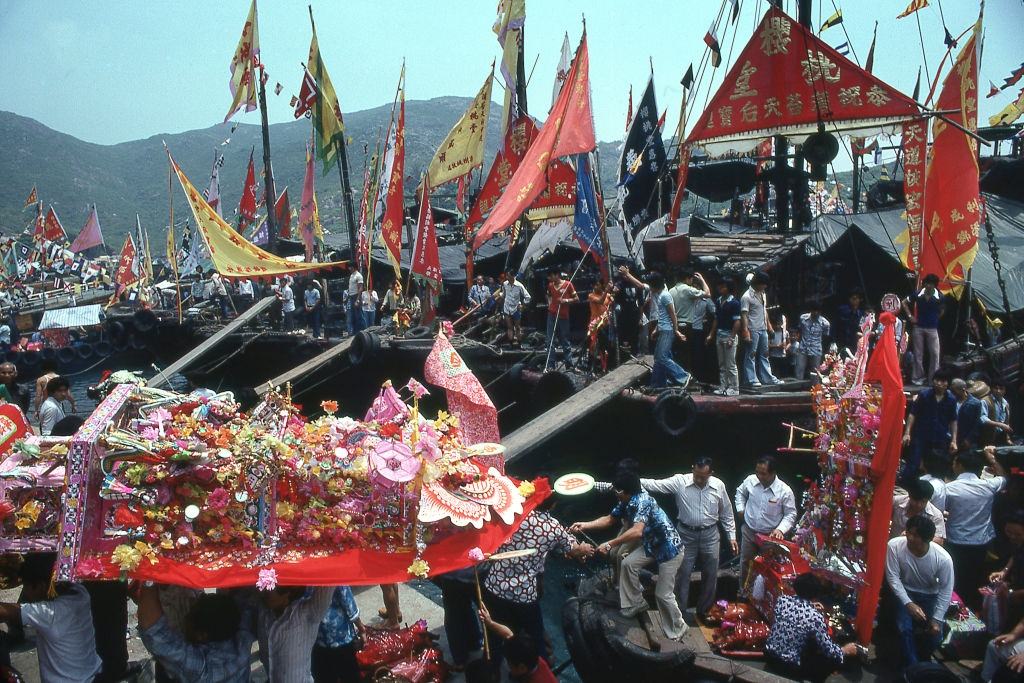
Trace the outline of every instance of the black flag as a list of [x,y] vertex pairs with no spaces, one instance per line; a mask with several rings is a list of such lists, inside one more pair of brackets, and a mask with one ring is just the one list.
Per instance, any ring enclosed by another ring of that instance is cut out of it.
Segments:
[[622,213],[634,236],[660,214],[659,208],[658,177],[666,165],[666,154],[658,123],[659,115],[656,103],[652,76],[637,107],[636,112],[626,137],[619,163],[618,190]]
[[918,102],[920,93],[920,85],[921,67],[919,67],[917,78],[913,92],[912,99],[913,101]]
[[952,36],[947,28],[945,28],[945,32],[944,43],[949,49],[953,49],[957,47],[957,42]]
[[692,87],[694,79],[693,67],[692,62],[688,68],[681,81],[681,84],[684,90],[688,90]]

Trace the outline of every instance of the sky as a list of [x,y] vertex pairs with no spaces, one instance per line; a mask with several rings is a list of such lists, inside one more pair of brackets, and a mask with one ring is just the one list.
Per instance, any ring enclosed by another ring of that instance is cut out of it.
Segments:
[[[0,109],[34,118],[54,129],[91,142],[107,144],[210,126],[222,121],[230,102],[228,67],[249,8],[249,0],[106,0],[97,3],[74,0],[0,0]],[[370,108],[391,102],[403,57],[407,64],[407,99],[425,99],[446,95],[474,97],[500,49],[491,28],[495,14],[495,0],[315,0],[313,6],[322,53],[345,112]],[[586,14],[596,132],[600,140],[617,140],[623,136],[628,88],[638,100],[653,65],[659,109],[669,109],[667,131],[674,129],[681,97],[680,78],[690,63],[699,64],[704,48],[702,38],[726,0],[648,0],[642,3],[601,0],[527,0],[525,51],[530,80],[528,99],[531,113],[542,118],[550,105],[553,80],[564,33],[576,47]],[[863,63],[876,19],[879,27],[874,74],[910,94],[922,57],[916,18],[894,19],[909,0],[845,0],[844,24],[828,29],[822,37],[834,46],[848,40]],[[311,34],[306,0],[263,0],[259,6],[261,55],[272,84],[283,84],[281,96],[268,89],[270,122],[291,121],[290,95],[298,91]],[[1018,34],[1024,26],[1023,0],[987,0],[986,37],[980,82],[984,92],[990,79],[998,83],[1024,60]],[[742,0],[737,26],[719,32],[725,58],[737,55],[767,6],[767,0]],[[939,0],[919,12],[928,71],[933,77],[944,52]],[[954,36],[970,26],[978,14],[974,0],[944,0],[945,20]],[[1011,102],[1021,85],[980,103],[984,119]],[[814,0],[815,29],[842,3],[838,0]],[[728,63],[704,78],[695,101],[702,104],[707,87],[720,84]],[[259,123],[258,112],[237,115],[242,122]],[[795,15],[795,0],[786,0],[786,10]],[[501,102],[501,90],[495,86],[494,99]]]

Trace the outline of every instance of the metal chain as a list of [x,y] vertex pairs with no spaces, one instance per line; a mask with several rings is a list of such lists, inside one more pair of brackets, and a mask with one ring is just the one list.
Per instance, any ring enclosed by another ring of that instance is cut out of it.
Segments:
[[1002,266],[999,257],[999,248],[989,218],[986,206],[984,220],[987,240],[990,253],[999,288],[1001,293],[1003,306],[1006,313],[1007,323],[1012,336],[1016,338],[1017,334],[1013,320],[1012,312],[1002,271]]

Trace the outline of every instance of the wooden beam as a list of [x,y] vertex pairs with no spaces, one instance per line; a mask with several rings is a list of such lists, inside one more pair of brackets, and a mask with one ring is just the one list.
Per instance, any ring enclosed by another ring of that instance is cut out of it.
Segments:
[[192,364],[231,334],[236,331],[268,308],[276,300],[277,296],[269,296],[262,299],[236,318],[227,324],[223,328],[190,351],[148,381],[146,386],[153,387],[160,387],[169,382],[169,378]]
[[322,366],[336,357],[348,352],[355,335],[347,337],[319,354],[295,367],[255,387],[257,394],[262,395],[274,388],[296,380]]
[[[528,453],[554,436],[564,431],[617,396],[625,389],[633,385],[645,377],[650,370],[647,366],[635,360],[620,366],[512,433],[501,441],[506,450],[505,455],[506,463],[511,463]],[[652,360],[647,358],[648,364]]]

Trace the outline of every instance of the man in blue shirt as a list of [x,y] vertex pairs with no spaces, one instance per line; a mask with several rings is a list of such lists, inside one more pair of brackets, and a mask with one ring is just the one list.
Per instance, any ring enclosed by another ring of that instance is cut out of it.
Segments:
[[734,295],[735,285],[731,278],[725,277],[717,284],[716,314],[711,331],[707,338],[707,344],[715,342],[719,369],[719,387],[713,392],[718,395],[738,396],[738,371],[736,363],[736,356],[738,336],[742,326],[741,305]]
[[640,581],[640,569],[657,567],[657,578],[655,596],[665,634],[669,639],[679,639],[687,628],[674,592],[676,577],[683,558],[680,536],[665,513],[651,496],[642,490],[639,476],[635,471],[619,470],[612,482],[618,503],[608,515],[592,521],[576,523],[569,529],[574,532],[603,529],[622,524],[626,530],[611,540],[599,546],[598,551],[607,556],[615,547],[641,540],[641,544],[622,559],[619,585],[620,605],[623,616],[634,617],[648,609]]
[[252,645],[256,638],[253,618],[249,610],[243,611],[233,597],[225,594],[204,594],[195,602],[185,619],[185,632],[180,632],[170,625],[161,605],[157,586],[143,586],[139,592],[137,617],[140,636],[149,653],[161,663],[168,672],[178,680],[199,683],[247,683],[250,679],[250,664]]
[[957,416],[956,400],[948,388],[950,377],[946,371],[937,371],[932,378],[932,387],[919,393],[912,404],[906,422],[903,438],[903,444],[909,447],[902,476],[906,480],[917,478],[922,456],[927,451],[934,448],[941,448],[952,453],[955,449],[955,439]]
[[[940,319],[944,311],[942,295],[937,288],[940,279],[934,274],[927,274],[923,281],[921,290],[905,299],[903,303],[904,311],[914,325],[911,335],[913,351],[913,367],[912,380],[915,385],[923,385],[930,382],[940,363],[941,353],[938,329]],[[927,372],[924,365],[926,352],[928,356]]]
[[361,675],[356,657],[358,641],[362,637],[364,628],[351,589],[346,586],[335,587],[330,605],[320,625],[317,637],[312,652],[312,673],[315,683],[359,683]]
[[956,429],[953,439],[957,446],[961,450],[980,446],[982,419],[984,410],[982,401],[968,393],[967,384],[961,377],[951,380],[950,389],[956,401],[956,410],[957,414]]
[[666,291],[664,278],[660,273],[654,272],[648,278],[648,283],[651,289],[652,297],[657,303],[657,320],[654,355],[654,366],[652,370],[651,384],[655,389],[671,385],[686,388],[691,376],[674,360],[672,353],[673,341],[677,338],[685,342],[685,336],[678,330],[678,321],[672,296]]
[[838,306],[837,327],[834,339],[839,347],[848,349],[852,352],[856,351],[860,333],[860,324],[866,314],[863,304],[863,292],[857,288],[849,292],[848,303]]

